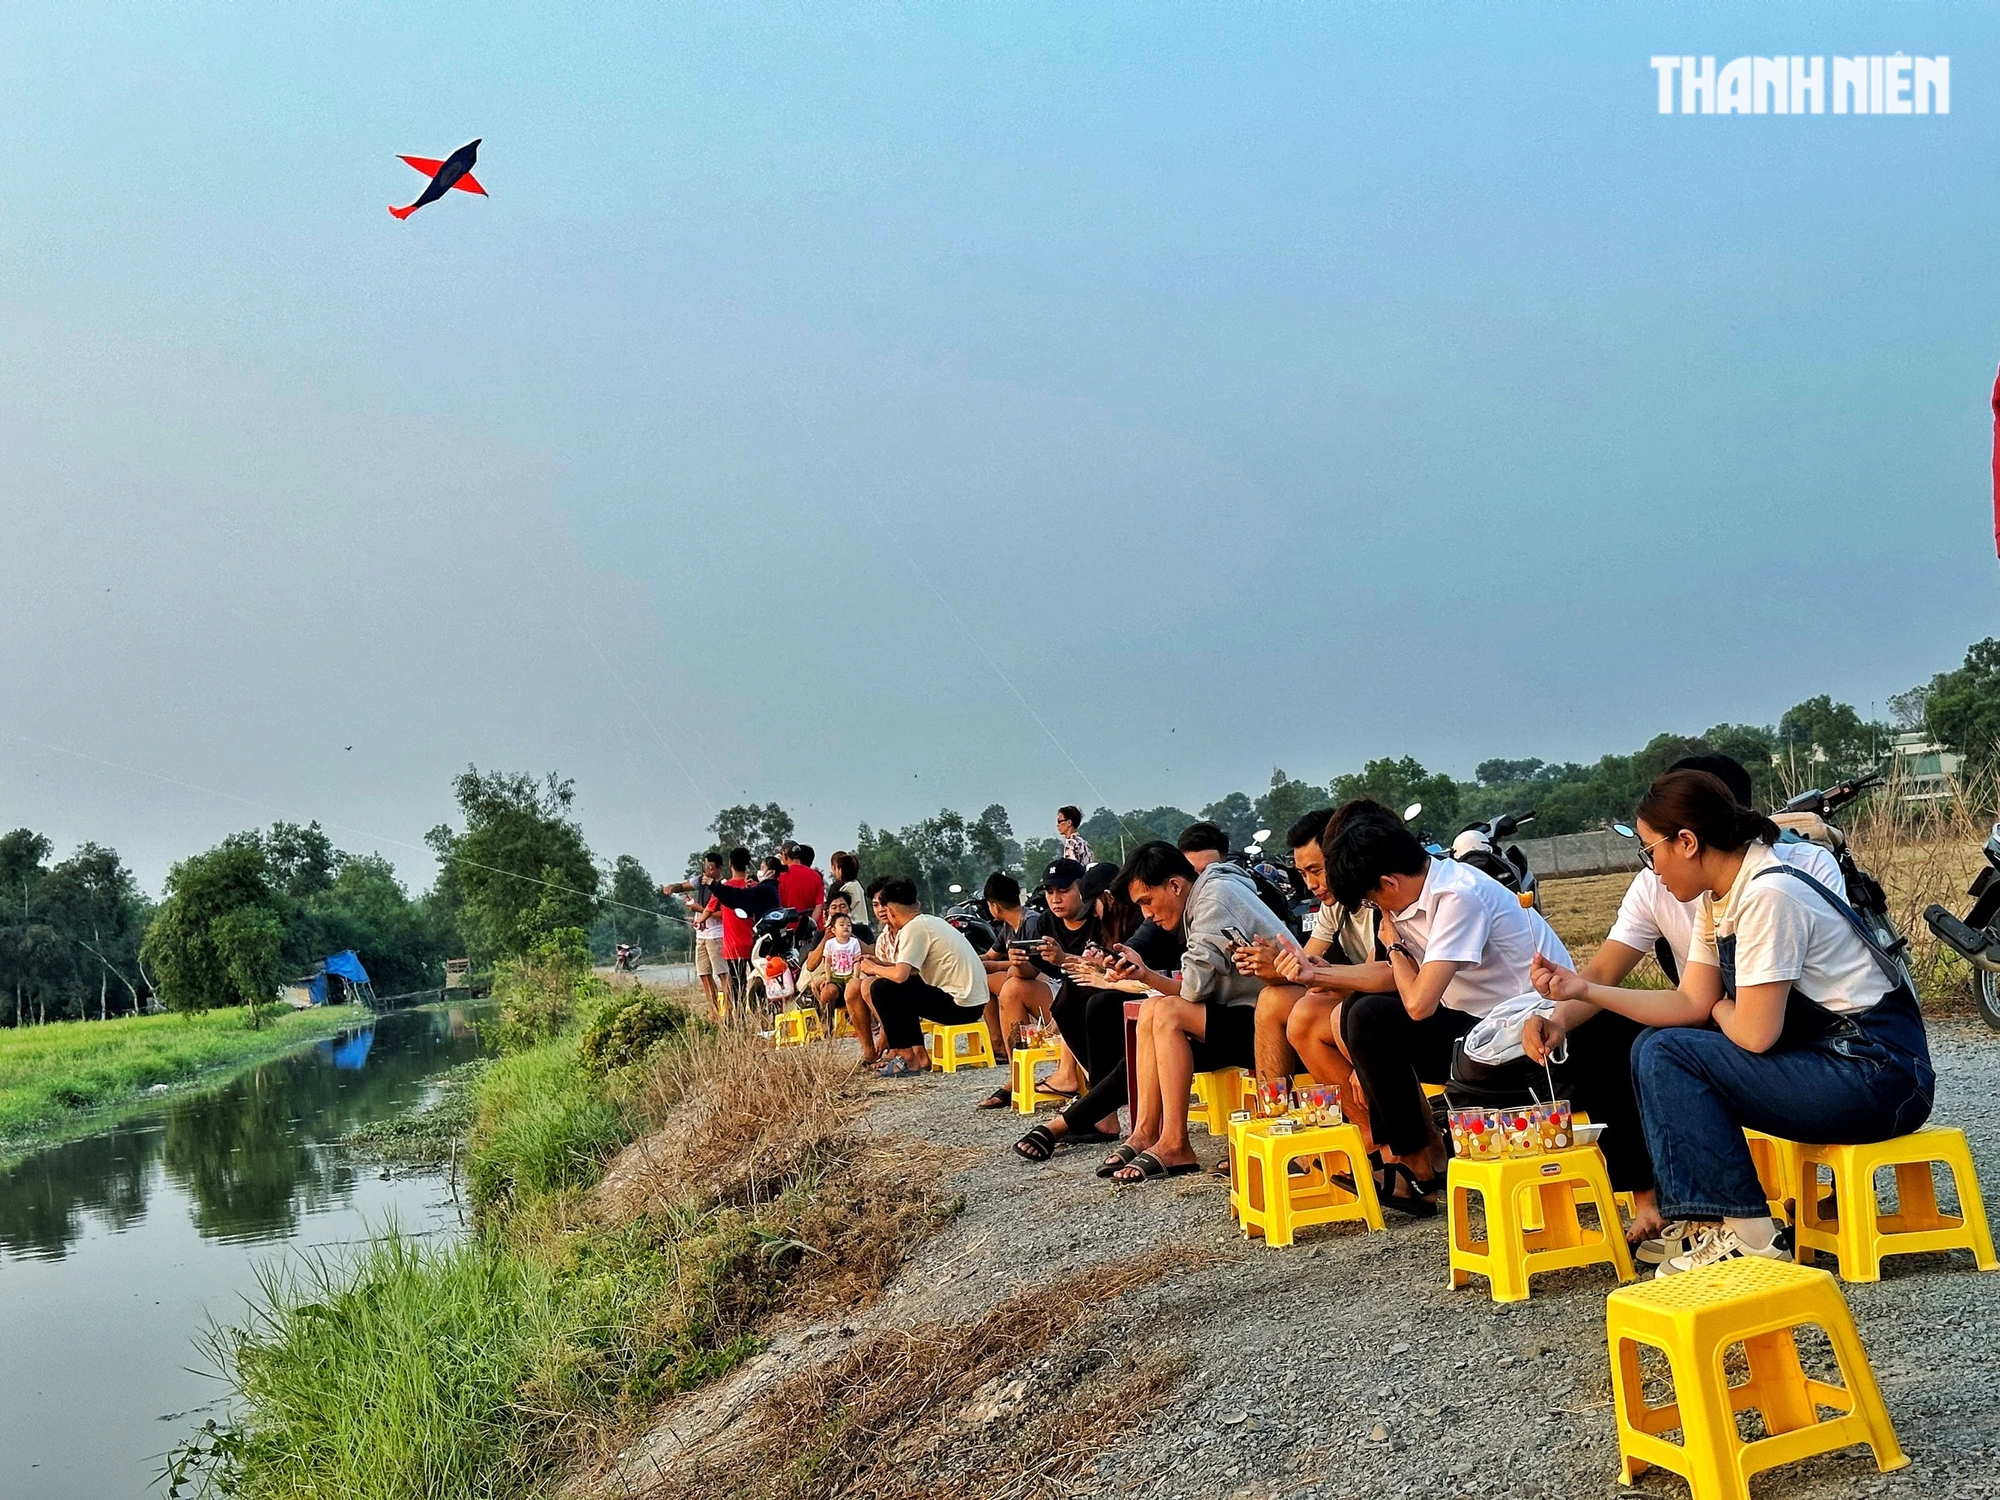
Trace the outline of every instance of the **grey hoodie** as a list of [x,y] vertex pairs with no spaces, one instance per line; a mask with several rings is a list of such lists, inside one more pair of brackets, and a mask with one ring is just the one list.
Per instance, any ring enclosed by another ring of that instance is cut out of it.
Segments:
[[1255,1006],[1263,981],[1237,972],[1230,956],[1230,945],[1222,930],[1231,926],[1250,938],[1284,934],[1285,928],[1259,895],[1255,883],[1244,869],[1226,860],[1217,860],[1201,871],[1190,892],[1181,924],[1187,945],[1182,964],[1182,998],[1219,1004]]

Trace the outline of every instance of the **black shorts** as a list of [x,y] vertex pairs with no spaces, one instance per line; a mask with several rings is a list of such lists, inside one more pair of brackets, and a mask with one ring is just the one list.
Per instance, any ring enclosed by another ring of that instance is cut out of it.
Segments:
[[1190,1038],[1194,1071],[1205,1072],[1232,1067],[1254,1069],[1256,1007],[1252,1005],[1229,1005],[1210,1002],[1206,1004],[1206,1035],[1202,1038]]

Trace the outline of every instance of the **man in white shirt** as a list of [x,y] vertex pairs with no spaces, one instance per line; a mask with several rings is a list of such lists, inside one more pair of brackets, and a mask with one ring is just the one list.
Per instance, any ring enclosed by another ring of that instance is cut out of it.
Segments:
[[987,976],[979,955],[962,933],[941,918],[921,913],[914,881],[900,877],[887,882],[879,893],[885,920],[897,943],[893,962],[864,956],[857,967],[872,980],[868,999],[881,1024],[886,1058],[878,1072],[884,1078],[927,1071],[930,1061],[921,1028],[922,1019],[947,1026],[980,1023],[989,997]]
[[1449,1081],[1453,1044],[1500,1002],[1530,992],[1530,968],[1537,950],[1555,958],[1564,951],[1553,931],[1535,921],[1514,893],[1471,865],[1432,857],[1396,813],[1371,801],[1359,800],[1340,808],[1326,854],[1328,887],[1334,899],[1351,910],[1370,904],[1379,914],[1379,939],[1387,951],[1396,992],[1355,996],[1342,1007],[1343,1039],[1367,1100],[1373,1136],[1382,1150],[1384,1206],[1423,1217],[1436,1214],[1435,1194],[1442,1187],[1446,1153],[1420,1085]]

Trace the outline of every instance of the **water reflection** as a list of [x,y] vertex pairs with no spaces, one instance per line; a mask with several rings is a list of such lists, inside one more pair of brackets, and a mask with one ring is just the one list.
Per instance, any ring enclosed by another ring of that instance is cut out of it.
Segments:
[[418,1096],[427,1077],[478,1052],[477,1040],[464,1010],[450,1008],[389,1016],[294,1056],[261,1066],[220,1089],[168,1101],[155,1113],[107,1133],[42,1152],[0,1171],[0,1251],[47,1260],[61,1260],[92,1227],[120,1233],[144,1221],[151,1198],[165,1182],[186,1195],[188,1216],[201,1238],[233,1243],[277,1240],[294,1234],[302,1218],[351,1197],[356,1173],[345,1153],[327,1145],[356,1124],[393,1114]]

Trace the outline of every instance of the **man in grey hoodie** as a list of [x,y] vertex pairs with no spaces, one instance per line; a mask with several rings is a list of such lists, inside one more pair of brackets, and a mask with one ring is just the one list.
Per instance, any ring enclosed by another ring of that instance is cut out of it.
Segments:
[[1244,869],[1219,858],[1197,871],[1184,854],[1160,840],[1139,847],[1118,876],[1143,914],[1162,928],[1180,928],[1187,945],[1179,974],[1156,974],[1133,950],[1120,946],[1121,977],[1141,979],[1159,993],[1146,999],[1139,1022],[1135,1055],[1138,1107],[1130,1136],[1105,1161],[1115,1182],[1134,1183],[1201,1170],[1187,1137],[1187,1102],[1193,1073],[1254,1064],[1255,1008],[1262,982],[1238,971],[1233,956],[1238,940],[1291,939]]

